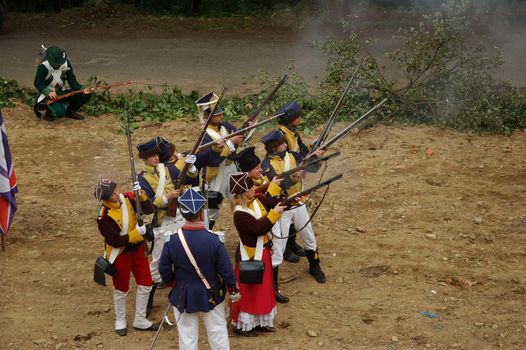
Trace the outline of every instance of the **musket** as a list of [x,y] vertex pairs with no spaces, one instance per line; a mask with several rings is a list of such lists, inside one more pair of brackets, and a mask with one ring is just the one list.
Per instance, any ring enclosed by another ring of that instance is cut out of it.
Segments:
[[[130,160],[131,174],[132,182],[134,185],[137,180],[137,175],[135,169],[135,165],[133,153],[132,148],[131,136],[129,128],[129,123],[127,111],[125,109],[124,113],[125,123],[125,128],[127,139],[129,156]],[[142,211],[139,197],[140,195],[140,191],[134,190],[135,204],[136,210],[137,224],[141,227],[143,224]]]
[[324,128],[312,148],[315,152],[318,148],[327,138],[336,118],[336,116],[342,105],[343,101],[347,94],[350,88],[352,83],[358,72],[361,66],[361,62],[355,70],[351,78],[345,88],[330,116],[325,125]]
[[[219,106],[226,88],[223,88],[218,99],[213,108],[210,112],[201,132],[192,150],[189,154],[195,155],[206,134],[206,131],[214,114],[216,110]],[[185,164],[178,177],[174,182],[174,186],[176,190],[180,189],[186,177],[188,171],[190,167],[190,164],[185,162]],[[179,201],[173,199],[168,202],[167,215],[175,218]]]
[[[352,130],[357,125],[368,117],[388,100],[388,98],[386,98],[380,102],[367,112],[353,122],[331,138],[319,146],[318,148],[323,150],[329,148],[333,144],[347,136]],[[305,161],[314,156],[314,153],[310,153],[304,158],[304,162]]]
[[[250,114],[249,117],[242,126],[242,128],[246,128],[249,122],[254,122],[262,110],[274,97],[278,90],[285,82],[288,77],[287,73],[278,83],[265,99],[261,102],[257,109]],[[243,145],[247,144],[248,140],[253,136],[253,131],[249,131],[253,129],[249,129],[243,141]]]
[[171,305],[170,300],[164,313],[161,321],[152,341],[152,342],[150,345],[149,350],[152,350],[154,347],[157,339],[159,335],[165,321],[169,324],[171,325],[167,319],[168,316],[167,315],[171,307]]
[[281,204],[282,205],[289,205],[293,202],[297,200],[297,199],[321,188],[327,186],[336,181],[342,178],[343,177],[342,173],[332,177],[312,187],[292,195],[286,198]]
[[[243,134],[271,121],[279,117],[285,113],[280,113],[278,114],[273,116],[269,118],[254,124],[238,130],[234,132],[229,134],[226,136],[199,146],[197,150],[196,149],[196,153],[198,153],[211,147],[215,144],[216,144],[222,141],[225,141],[233,137]],[[184,152],[185,155],[191,152]]]
[[295,173],[309,167],[310,166],[320,163],[320,162],[329,160],[340,155],[340,151],[336,151],[336,152],[323,156],[319,158],[316,158],[306,162],[302,163],[294,168],[276,175],[279,178],[285,178],[285,177]]
[[[96,90],[107,90],[113,87],[124,85],[126,85],[134,83],[134,81],[125,81],[121,82],[118,82],[113,84],[103,85],[87,88],[92,92]],[[85,89],[83,89],[79,90],[71,91],[62,95],[57,96],[57,98],[53,99],[49,99],[47,102],[48,106],[56,102],[74,95],[78,94],[83,93]]]

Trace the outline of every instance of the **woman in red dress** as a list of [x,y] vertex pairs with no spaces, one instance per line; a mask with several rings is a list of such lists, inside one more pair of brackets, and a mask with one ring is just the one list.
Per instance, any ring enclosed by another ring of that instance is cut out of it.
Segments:
[[274,332],[273,321],[277,313],[270,249],[272,244],[270,232],[272,227],[279,219],[286,206],[280,205],[280,199],[273,199],[266,197],[262,194],[256,194],[251,178],[245,173],[231,174],[230,181],[230,191],[234,196],[231,203],[234,214],[234,224],[239,234],[240,244],[236,252],[236,257],[235,271],[238,282],[239,280],[239,261],[244,260],[262,260],[265,267],[262,284],[246,284],[239,282],[241,300],[232,306],[232,323],[234,327],[234,332],[246,336],[253,336],[257,335],[253,330],[260,330],[270,332]]

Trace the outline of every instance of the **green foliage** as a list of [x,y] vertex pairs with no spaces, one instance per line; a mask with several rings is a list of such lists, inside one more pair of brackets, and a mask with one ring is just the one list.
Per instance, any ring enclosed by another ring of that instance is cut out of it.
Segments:
[[507,83],[495,78],[494,73],[502,63],[499,53],[491,53],[481,44],[472,47],[469,43],[481,43],[485,41],[469,36],[481,34],[475,28],[476,23],[470,19],[471,0],[457,1],[448,1],[441,10],[431,15],[427,15],[416,25],[400,32],[398,39],[401,46],[385,55],[399,68],[400,73],[392,75],[405,77],[398,81],[387,79],[376,58],[369,51],[374,42],[366,40],[362,45],[355,33],[344,23],[343,28],[344,38],[339,40],[330,38],[319,46],[329,56],[327,76],[319,86],[319,95],[311,98],[306,108],[304,123],[307,128],[324,121],[330,114],[361,56],[365,58],[351,90],[340,111],[341,118],[354,120],[386,96],[391,99],[376,113],[382,119],[393,115],[399,120],[411,123],[426,123],[470,131],[505,133],[526,127],[526,105],[518,90]]
[[14,107],[14,100],[18,99],[28,104],[32,105],[35,101],[35,94],[31,93],[30,89],[19,87],[18,83],[14,80],[7,80],[0,77],[0,109],[8,107]]

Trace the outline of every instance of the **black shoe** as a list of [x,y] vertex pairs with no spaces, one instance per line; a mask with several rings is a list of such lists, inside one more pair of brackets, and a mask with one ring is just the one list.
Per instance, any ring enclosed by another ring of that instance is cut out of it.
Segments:
[[159,324],[153,323],[152,324],[150,327],[146,328],[140,328],[134,327],[134,329],[142,331],[155,331],[159,330]]
[[275,327],[265,326],[257,326],[253,328],[255,329],[253,330],[264,332],[271,333],[276,332],[276,331]]
[[245,331],[238,329],[234,326],[233,329],[233,331],[235,334],[247,337],[256,337],[257,335],[257,333],[253,330],[249,331]]
[[309,268],[309,272],[314,278],[318,283],[325,283],[326,281],[326,277],[324,273],[318,265],[317,267],[313,267]]
[[69,118],[77,120],[83,120],[86,118],[78,113],[71,111],[67,111],[66,113],[66,117]]
[[277,290],[275,295],[276,297],[276,302],[283,304],[285,304],[289,302],[289,298],[283,295],[278,291]]
[[293,263],[298,263],[300,260],[300,258],[287,246],[283,255],[283,260]]
[[123,328],[125,329],[121,329],[115,330],[115,331],[118,336],[126,336],[127,334],[127,328]]

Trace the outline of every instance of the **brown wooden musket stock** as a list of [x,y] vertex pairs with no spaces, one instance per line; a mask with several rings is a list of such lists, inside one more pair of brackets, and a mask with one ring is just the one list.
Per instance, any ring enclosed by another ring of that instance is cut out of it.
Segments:
[[347,94],[350,88],[352,83],[358,72],[361,66],[361,62],[357,67],[354,73],[345,88],[329,118],[318,138],[312,148],[314,151],[317,150],[320,145],[325,141],[336,118],[336,116],[342,105],[343,101]]
[[343,177],[342,173],[332,177],[312,187],[292,195],[285,199],[281,204],[284,205],[290,205],[299,198],[319,189],[326,186],[330,185],[331,183],[336,181],[342,178]]
[[[347,136],[352,130],[355,127],[361,122],[367,118],[377,109],[385,103],[389,99],[386,98],[376,105],[371,109],[335,135],[330,139],[319,146],[318,149],[325,150],[333,144],[337,142]],[[308,160],[314,156],[313,151],[304,158],[304,162]]]
[[[129,123],[127,111],[125,109],[124,113],[125,123],[125,128],[127,139],[129,156],[130,160],[131,174],[132,182],[134,185],[137,181],[137,175],[135,169],[135,165],[132,147],[131,136],[129,128]],[[138,225],[141,226],[143,225],[143,221],[141,205],[139,197],[141,192],[134,190],[137,222]]]
[[[123,81],[125,82],[120,82],[112,84],[104,85],[88,88],[87,89],[88,89],[92,92],[96,90],[107,90],[113,87],[124,85],[126,85],[134,83],[134,81]],[[57,98],[47,100],[47,104],[50,105],[61,100],[77,94],[84,93],[82,92],[86,89],[84,89],[79,90],[71,91],[65,94],[57,96]]]
[[[250,114],[249,117],[242,126],[242,128],[246,128],[247,127],[249,122],[254,121],[255,121],[262,110],[274,97],[280,87],[284,84],[288,77],[288,75],[285,75],[278,83],[265,99],[260,104],[255,111]],[[244,139],[243,144],[246,144],[253,134],[253,131],[249,131],[253,129],[248,129]]]
[[[207,128],[216,110],[219,106],[226,88],[223,88],[218,99],[213,108],[210,112],[201,132],[192,150],[189,154],[195,155],[206,133]],[[184,168],[180,171],[178,178],[174,182],[175,189],[180,189],[186,177],[188,171],[190,167],[190,164],[185,162]],[[175,217],[177,212],[178,204],[178,199],[173,199],[169,201],[167,211],[167,215],[171,217]]]

